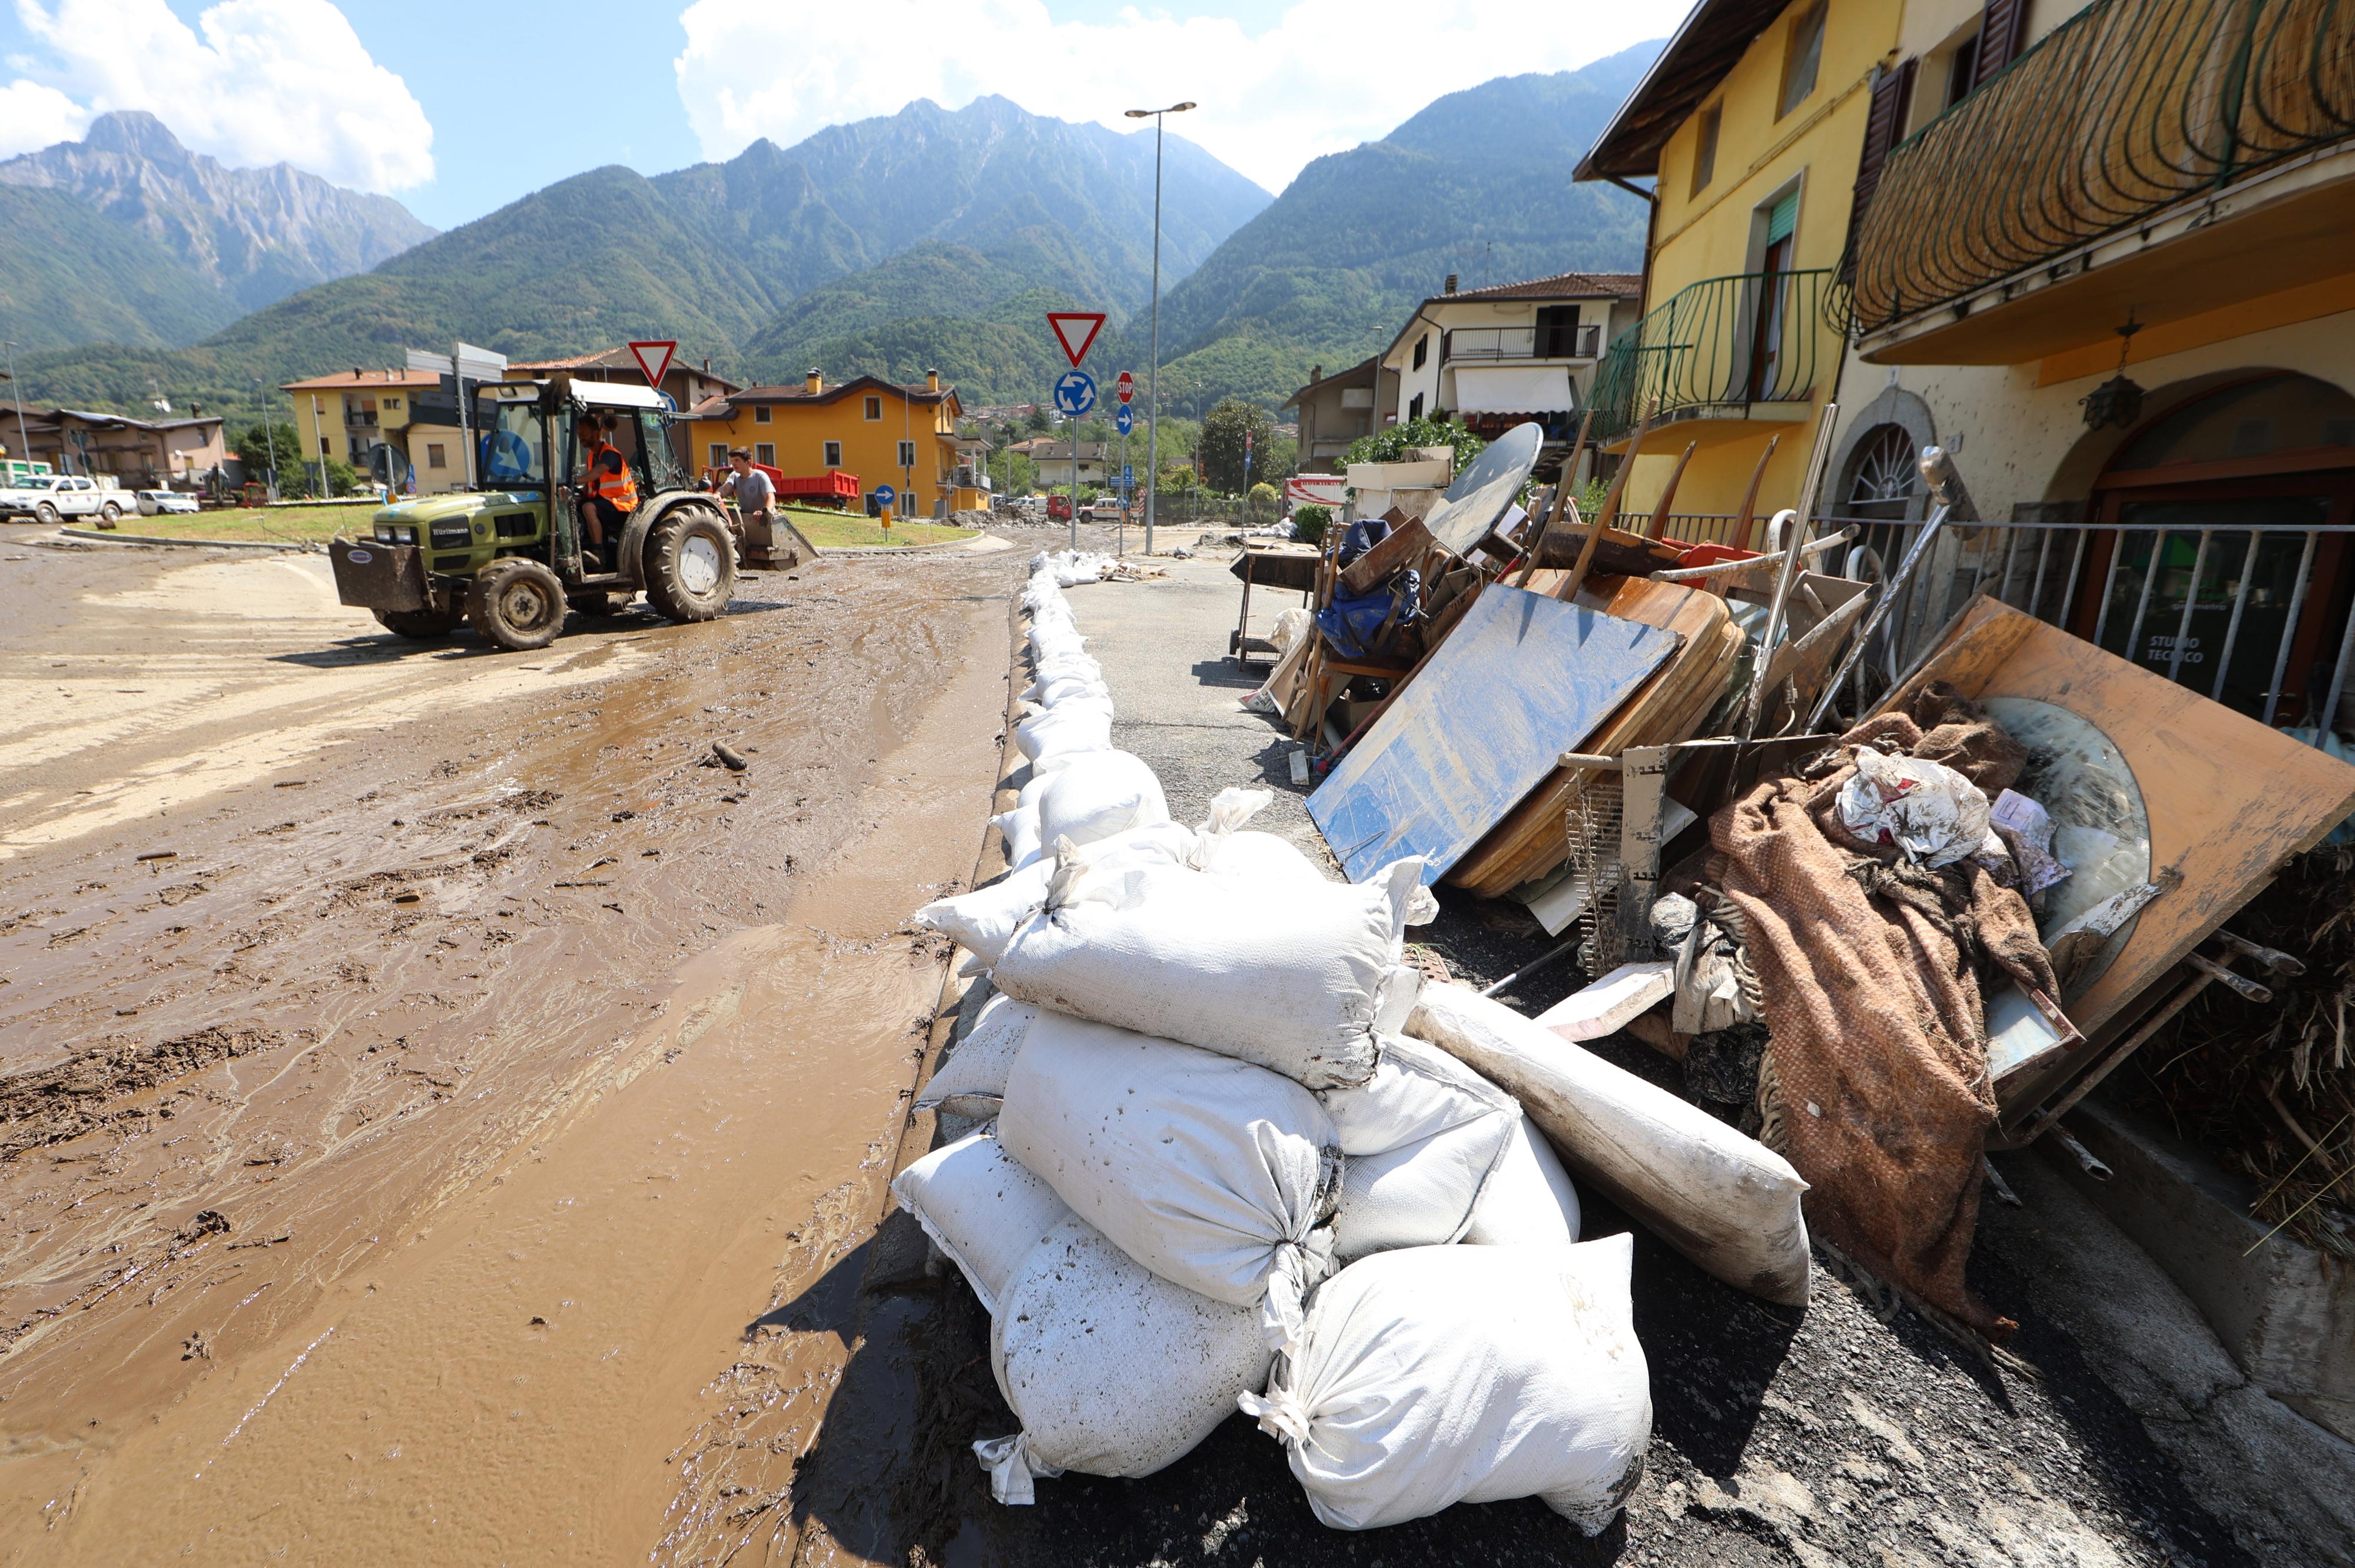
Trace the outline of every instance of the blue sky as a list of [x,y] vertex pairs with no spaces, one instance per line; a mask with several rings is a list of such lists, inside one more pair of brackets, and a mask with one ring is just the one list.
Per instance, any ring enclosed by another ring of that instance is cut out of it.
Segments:
[[1568,69],[1674,29],[1682,0],[1577,0],[1535,11],[1508,0],[1238,0],[1120,5],[1062,0],[584,0],[565,5],[445,0],[0,0],[0,157],[78,136],[93,113],[126,107],[153,111],[186,143],[235,166],[286,161],[344,184],[392,195],[436,227],[453,227],[570,174],[616,162],[649,174],[735,154],[759,135],[788,144],[826,124],[893,112],[919,96],[953,107],[996,92],[1038,113],[1129,129],[1122,108],[1192,98],[1201,108],[1170,125],[1273,192],[1311,158],[1378,137],[1438,96],[1510,71]]

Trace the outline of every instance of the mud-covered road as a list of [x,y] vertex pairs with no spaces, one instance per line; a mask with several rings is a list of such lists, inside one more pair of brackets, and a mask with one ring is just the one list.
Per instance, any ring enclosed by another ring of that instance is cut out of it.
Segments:
[[[582,623],[541,655],[395,641],[332,600],[321,558],[27,546],[21,528],[0,536],[0,1562],[703,1560],[749,1536],[790,1557],[794,1526],[777,1502],[849,1351],[843,1325],[795,1309],[865,1238],[905,1121],[905,1094],[943,986],[944,952],[905,929],[910,909],[972,872],[996,775],[1018,551],[834,562],[745,578],[730,618],[683,629],[641,615]],[[709,764],[715,739],[749,758],[743,774]]]

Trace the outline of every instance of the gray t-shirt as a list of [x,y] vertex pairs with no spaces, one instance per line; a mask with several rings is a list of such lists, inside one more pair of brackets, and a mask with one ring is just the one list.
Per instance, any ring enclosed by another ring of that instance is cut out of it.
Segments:
[[773,485],[766,473],[756,468],[743,474],[731,473],[726,482],[728,491],[743,513],[773,510],[774,492]]

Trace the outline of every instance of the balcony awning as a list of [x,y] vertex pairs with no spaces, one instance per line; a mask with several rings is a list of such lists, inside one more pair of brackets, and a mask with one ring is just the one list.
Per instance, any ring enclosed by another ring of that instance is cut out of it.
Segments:
[[1455,369],[1457,411],[1467,413],[1564,413],[1577,408],[1566,366],[1540,366],[1460,368]]

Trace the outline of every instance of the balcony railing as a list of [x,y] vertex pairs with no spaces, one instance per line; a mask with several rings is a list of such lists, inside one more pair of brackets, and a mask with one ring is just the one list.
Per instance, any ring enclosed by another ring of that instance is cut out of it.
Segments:
[[1755,405],[1804,402],[1838,366],[1841,340],[1829,308],[1838,287],[1834,271],[1828,270],[1742,274],[1702,281],[1684,288],[1614,341],[1596,370],[1593,395],[1595,440],[1616,440],[1646,411],[1659,423],[1682,418],[1742,418]]
[[1443,335],[1443,361],[1489,361],[1531,359],[1593,359],[1600,354],[1602,328],[1597,323],[1572,326],[1473,328],[1452,329]]
[[1857,238],[1854,295],[1856,326],[1867,334],[2041,265],[2287,158],[2355,135],[2355,33],[2342,0],[2097,0],[1889,155]]

